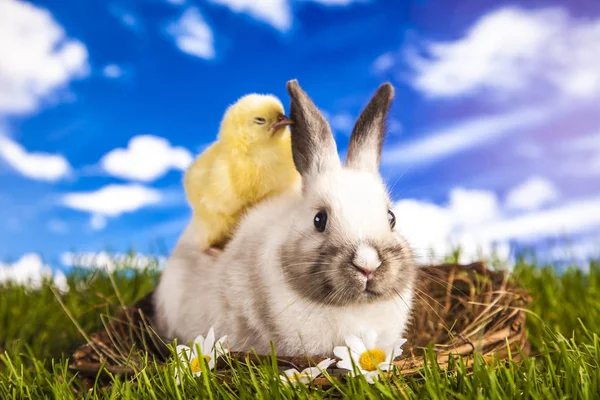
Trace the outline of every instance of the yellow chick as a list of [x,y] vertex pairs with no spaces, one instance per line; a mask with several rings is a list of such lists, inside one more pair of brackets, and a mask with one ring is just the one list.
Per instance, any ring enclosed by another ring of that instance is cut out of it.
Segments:
[[294,165],[291,150],[291,138],[288,126],[294,122],[285,115],[281,101],[272,95],[249,94],[241,98],[227,109],[222,120],[217,140],[198,157],[185,173],[184,184],[187,199],[193,211],[194,221],[199,224],[205,234],[200,244],[207,253],[214,255],[230,238],[239,219],[247,209],[268,196],[282,192],[298,182],[300,177]]

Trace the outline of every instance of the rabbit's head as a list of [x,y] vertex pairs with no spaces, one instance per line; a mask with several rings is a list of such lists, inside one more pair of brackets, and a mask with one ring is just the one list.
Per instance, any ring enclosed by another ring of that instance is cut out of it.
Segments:
[[358,119],[351,135],[345,165],[341,164],[329,124],[297,82],[293,80],[286,84],[291,99],[290,116],[294,121],[291,130],[293,161],[302,178],[302,201],[291,217],[294,225],[280,252],[280,261],[286,281],[297,292],[309,301],[336,306],[366,303],[400,297],[412,288],[416,272],[414,257],[407,243],[395,230],[396,221],[391,209],[392,203],[379,172],[380,157],[386,129],[385,123],[394,93],[393,85],[386,83],[378,89]]

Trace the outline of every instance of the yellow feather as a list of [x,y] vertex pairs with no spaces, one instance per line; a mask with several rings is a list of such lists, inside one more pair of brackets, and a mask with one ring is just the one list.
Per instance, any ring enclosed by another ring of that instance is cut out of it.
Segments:
[[252,94],[243,97],[230,107],[224,115],[217,140],[197,158],[187,171],[184,178],[184,185],[188,201],[193,210],[194,221],[200,225],[206,236],[201,246],[206,247],[223,245],[229,240],[240,218],[248,208],[269,196],[283,192],[297,183],[300,177],[294,166],[291,151],[291,141],[289,129],[285,126],[275,130],[271,128],[283,114],[283,107],[280,101],[273,96]]

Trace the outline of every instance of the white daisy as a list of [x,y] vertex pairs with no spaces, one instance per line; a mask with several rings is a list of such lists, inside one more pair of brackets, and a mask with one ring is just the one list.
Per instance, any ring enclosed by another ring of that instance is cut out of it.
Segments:
[[[401,346],[406,342],[406,339],[399,339],[390,345],[384,348],[379,348],[376,346],[377,340],[377,333],[371,330],[365,333],[362,339],[357,336],[352,334],[345,338],[346,346],[338,346],[334,348],[334,354],[341,359],[336,365],[340,368],[350,370],[349,375],[353,376],[361,374],[365,376],[368,382],[372,384],[379,375],[379,371],[388,371],[393,367],[392,362],[394,359],[402,354]],[[352,367],[354,362],[356,370]]]
[[[175,349],[180,360],[183,365],[188,365],[191,371],[194,376],[200,376],[204,365],[200,356],[206,361],[209,369],[214,369],[218,358],[228,353],[228,349],[225,346],[226,335],[220,338],[215,343],[215,336],[213,328],[211,327],[206,338],[201,335],[197,336],[193,343],[191,348],[184,345],[178,345]],[[179,375],[180,371],[178,366],[175,371],[175,378],[178,385],[180,382]]]
[[319,363],[314,367],[307,368],[300,372],[296,369],[289,369],[284,371],[284,375],[280,375],[281,380],[286,383],[296,384],[300,383],[307,384],[311,383],[316,378],[325,370],[332,364],[335,363],[335,360],[328,358]]

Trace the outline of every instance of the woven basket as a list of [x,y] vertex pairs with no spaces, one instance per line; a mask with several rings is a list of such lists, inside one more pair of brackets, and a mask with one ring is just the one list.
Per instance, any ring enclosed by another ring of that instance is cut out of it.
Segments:
[[[421,267],[411,322],[406,336],[407,340],[402,356],[394,362],[403,375],[416,375],[424,366],[424,350],[432,345],[439,366],[443,369],[448,368],[450,359],[460,357],[468,369],[473,365],[475,352],[480,354],[485,361],[500,360],[511,358],[516,361],[530,352],[525,327],[526,314],[525,309],[530,301],[529,295],[512,282],[507,273],[488,270],[481,262],[468,265],[451,264]],[[71,359],[70,369],[78,372],[81,378],[89,383],[110,375],[133,375],[141,364],[140,353],[131,349],[141,349],[161,363],[170,355],[168,349],[152,329],[152,312],[151,293],[110,321],[105,330],[91,334],[87,343],[77,349]],[[296,368],[300,370],[318,362],[325,357],[303,358],[278,357],[278,363],[281,369]],[[236,353],[230,355],[243,362],[257,361],[256,355]],[[332,384],[324,377],[315,379],[314,384],[326,387]],[[332,366],[329,375],[341,377],[346,371],[337,370]],[[225,366],[218,363],[217,369]]]

